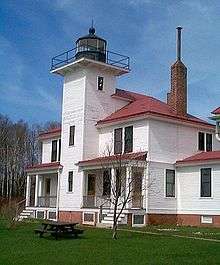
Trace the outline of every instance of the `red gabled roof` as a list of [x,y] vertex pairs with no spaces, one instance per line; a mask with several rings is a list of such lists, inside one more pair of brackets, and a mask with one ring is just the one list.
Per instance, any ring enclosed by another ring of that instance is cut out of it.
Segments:
[[186,159],[176,161],[177,166],[178,165],[195,163],[209,161],[214,161],[219,160],[220,162],[220,151],[212,151],[208,152],[201,152],[189,157],[185,158]]
[[53,162],[49,163],[38,164],[31,166],[27,166],[26,171],[27,172],[36,171],[41,170],[54,169],[62,167],[63,166],[59,163],[61,162]]
[[217,108],[210,113],[214,114],[220,114],[220,107]]
[[114,155],[102,157],[98,157],[93,159],[81,161],[78,162],[79,167],[80,166],[84,166],[101,164],[112,163],[110,162],[114,163],[118,161],[124,161],[128,160],[130,161],[135,160],[144,161],[146,160],[147,152],[139,152],[135,153],[130,153],[119,155]]
[[124,120],[144,115],[153,115],[173,119],[190,123],[198,124],[212,128],[215,126],[203,120],[193,116],[189,114],[186,116],[180,116],[175,113],[169,105],[153,97],[140,94],[123,90],[116,89],[116,93],[111,96],[117,96],[121,98],[128,98],[131,102],[125,106],[113,113],[107,117],[97,122],[97,125],[101,124],[105,124],[122,120]]
[[54,128],[49,130],[45,132],[40,133],[39,135],[39,139],[42,140],[43,140],[59,136],[61,135],[61,127],[57,127],[59,128]]

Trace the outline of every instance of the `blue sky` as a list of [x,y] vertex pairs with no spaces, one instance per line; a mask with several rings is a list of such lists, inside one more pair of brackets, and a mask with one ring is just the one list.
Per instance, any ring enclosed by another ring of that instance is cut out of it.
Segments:
[[188,106],[189,112],[200,117],[207,118],[212,110],[220,105],[220,52],[219,48],[220,42],[220,1],[179,0],[110,0],[106,1],[64,0],[13,0],[0,0],[0,15],[1,19],[0,28],[0,113],[8,115],[13,120],[23,119],[31,123],[36,123],[51,120],[60,120],[61,114],[62,86],[62,78],[49,73],[51,58],[57,54],[73,47],[76,39],[81,36],[86,34],[93,18],[94,20],[97,34],[105,38],[108,42],[108,49],[131,56],[131,74],[121,77],[118,83],[118,87],[147,94],[164,100],[170,87],[170,66],[175,60],[175,28],[180,25],[184,28],[183,33],[183,60],[188,69]]

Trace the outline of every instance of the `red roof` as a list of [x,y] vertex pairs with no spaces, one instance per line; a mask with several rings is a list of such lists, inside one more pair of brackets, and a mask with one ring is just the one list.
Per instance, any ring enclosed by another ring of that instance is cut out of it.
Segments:
[[26,170],[27,172],[40,170],[53,169],[57,169],[55,168],[59,169],[58,168],[63,166],[59,163],[61,162],[52,162],[50,163],[38,164],[31,166],[27,166]]
[[199,124],[205,126],[212,128],[215,126],[203,120],[193,116],[189,114],[186,116],[180,116],[175,113],[169,105],[157,99],[152,97],[123,90],[117,89],[113,97],[117,97],[128,99],[131,101],[130,103],[113,113],[107,117],[97,122],[97,124],[104,124],[127,119],[133,118],[138,116],[147,115],[153,115],[183,121],[189,123]]
[[210,152],[201,152],[194,155],[186,158],[182,160],[177,161],[176,164],[180,164],[178,165],[184,164],[200,162],[211,161],[215,160],[213,161],[219,160],[220,162],[220,151],[212,151]]
[[60,136],[61,134],[61,127],[57,127],[59,128],[54,128],[49,130],[45,132],[40,133],[39,135],[39,139],[41,140],[48,139],[54,137]]
[[132,160],[137,160],[144,161],[146,160],[147,152],[138,152],[136,153],[132,153],[122,154],[102,157],[98,157],[93,159],[81,161],[78,162],[79,167],[80,166],[90,165],[103,164],[113,162],[121,161]]
[[214,114],[220,114],[220,107],[217,108],[210,113]]

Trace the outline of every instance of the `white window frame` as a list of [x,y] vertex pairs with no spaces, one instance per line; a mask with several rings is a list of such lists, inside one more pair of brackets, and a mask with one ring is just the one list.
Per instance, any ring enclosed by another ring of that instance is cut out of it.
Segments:
[[[200,220],[201,224],[213,224],[213,216],[209,215],[201,215],[201,219]],[[208,221],[210,220],[205,220],[205,218],[209,218],[212,220]]]
[[[169,200],[169,199],[171,200],[176,199],[177,195],[177,177],[176,170],[173,168],[165,168],[164,171],[164,198]],[[175,196],[171,197],[167,197],[166,194],[166,170],[174,170],[175,172]]]
[[[103,91],[104,93],[105,87],[105,81],[104,83],[105,77],[104,76],[98,75],[97,78],[96,87],[97,91],[102,92]],[[102,90],[99,90],[98,85],[98,81],[99,77],[103,78],[103,86]]]
[[[68,194],[72,194],[74,190],[74,171],[70,169],[68,172],[67,181],[67,192]],[[72,176],[72,191],[69,191],[69,173],[72,172],[73,173]]]
[[[200,184],[199,191],[199,198],[202,200],[206,200],[213,199],[213,168],[211,167],[201,167],[199,170],[199,186]],[[201,169],[205,169],[208,168],[206,169],[210,168],[211,170],[211,196],[209,197],[201,197]]]
[[[132,227],[141,227],[145,226],[146,222],[146,214],[138,213],[135,214],[134,212],[132,215]],[[144,215],[144,220],[143,224],[134,224],[134,216],[136,215]]]
[[125,128],[127,127],[131,127],[132,125],[133,129],[133,151],[131,152],[134,152],[134,138],[135,140],[134,133],[134,124],[128,124],[130,125],[115,127],[113,130],[113,155],[114,153],[114,146],[115,142],[114,133],[115,129],[119,129],[122,128],[122,153],[120,154],[127,154],[124,152],[125,144],[125,140],[124,142],[125,134]]
[[[202,152],[208,152],[206,146],[207,148],[206,143],[206,138],[207,134],[211,134],[212,136],[212,151],[213,149],[213,139],[214,141],[213,133],[209,132],[205,132],[200,130],[200,131],[197,132],[197,151]],[[199,149],[199,132],[204,133],[204,151],[200,150]]]

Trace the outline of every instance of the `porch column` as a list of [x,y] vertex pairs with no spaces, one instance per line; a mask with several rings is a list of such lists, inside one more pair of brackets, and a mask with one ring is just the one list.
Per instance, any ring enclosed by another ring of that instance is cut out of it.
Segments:
[[126,208],[131,208],[132,202],[132,198],[131,189],[132,189],[131,185],[132,185],[131,181],[132,171],[132,167],[130,166],[126,166],[126,173],[125,188],[125,197],[126,199],[129,193],[130,190],[130,196],[129,194],[128,202],[126,204]]
[[59,169],[57,172],[57,193],[56,208],[56,219],[58,222],[59,218],[59,206],[60,192],[60,179],[61,173]]
[[26,182],[27,180],[26,189],[26,207],[29,206],[30,206],[30,190],[31,182],[30,184],[31,179],[29,175],[27,175],[27,179]]
[[39,178],[39,190],[38,195],[41,196],[42,196],[43,192],[42,194],[43,184],[43,178],[41,175]]
[[38,198],[39,184],[39,176],[37,173],[35,183],[35,207],[39,206],[38,205]]
[[148,175],[148,166],[145,166],[144,169],[144,171],[142,183],[143,190],[142,188],[143,202],[143,208],[145,208],[147,213],[148,209],[148,196],[150,185]]
[[115,170],[113,166],[111,169],[111,192],[110,196],[111,204],[111,208],[112,208],[114,204],[112,203],[115,198],[114,192],[116,192],[116,188],[115,177]]

